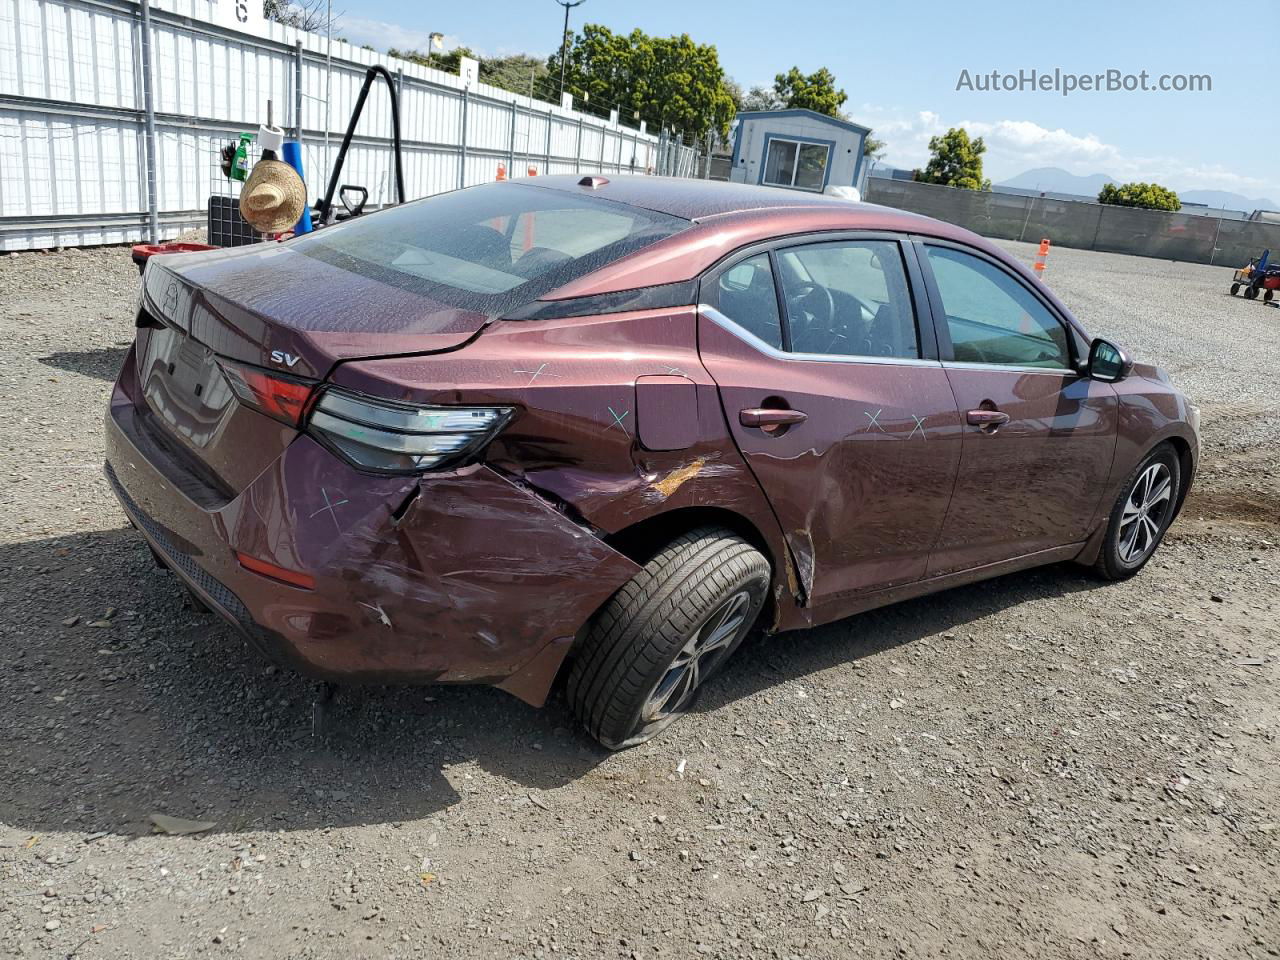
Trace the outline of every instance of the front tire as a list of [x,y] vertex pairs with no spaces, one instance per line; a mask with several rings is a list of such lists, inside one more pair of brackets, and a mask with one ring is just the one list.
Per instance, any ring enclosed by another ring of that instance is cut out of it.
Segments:
[[1094,568],[1098,575],[1109,580],[1127,579],[1142,569],[1157,549],[1174,515],[1179,498],[1181,481],[1179,457],[1168,443],[1158,446],[1143,459],[1127,480],[1112,510],[1101,550]]
[[595,616],[573,664],[567,686],[568,703],[589,733],[606,748],[617,750],[640,744],[658,735],[692,707],[704,682],[727,662],[759,616],[772,577],[768,560],[744,539],[723,529],[706,527],[681,536],[658,552]]

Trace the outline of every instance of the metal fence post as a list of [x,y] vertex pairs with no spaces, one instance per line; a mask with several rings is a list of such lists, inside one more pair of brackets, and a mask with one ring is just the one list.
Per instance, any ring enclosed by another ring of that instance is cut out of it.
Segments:
[[149,222],[149,236],[152,243],[159,243],[158,206],[158,194],[156,181],[157,151],[153,83],[151,64],[151,37],[150,0],[141,0],[141,50],[145,124],[146,186]]
[[301,39],[295,43],[294,86],[294,113],[296,136],[301,149],[303,124],[302,118],[303,102],[303,45]]
[[1023,242],[1030,217],[1034,204],[1034,198],[1028,197],[1025,201],[1025,215],[1023,225],[1018,237],[1018,242]]
[[606,144],[607,136],[607,127],[602,125],[600,134],[601,140],[600,144],[599,173],[604,174]]
[[1210,254],[1208,262],[1210,266],[1214,264],[1218,247],[1218,241],[1221,229],[1222,218],[1218,216],[1214,236],[1210,250]]
[[552,137],[553,115],[553,108],[548,109],[546,140],[546,148],[545,157],[544,174],[550,175],[550,168],[552,152]]
[[583,124],[583,118],[579,114],[577,126],[577,138],[575,154],[575,173],[581,171],[582,138]]
[[511,124],[509,142],[508,177],[513,179],[515,175],[515,154],[516,134],[518,115],[518,107],[517,102],[513,99],[511,106]]
[[1096,250],[1102,223],[1103,215],[1105,211],[1105,205],[1098,204],[1097,215],[1094,234],[1088,249],[1092,250]]
[[460,137],[460,158],[458,182],[459,189],[466,186],[465,174],[467,157],[467,120],[469,100],[469,91],[464,88],[462,95],[461,126]]

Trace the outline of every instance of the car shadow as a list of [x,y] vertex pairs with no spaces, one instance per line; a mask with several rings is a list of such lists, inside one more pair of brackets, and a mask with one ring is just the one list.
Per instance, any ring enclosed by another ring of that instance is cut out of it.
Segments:
[[749,639],[700,697],[694,712],[708,712],[788,681],[794,681],[837,666],[880,655],[929,638],[972,633],[972,623],[984,616],[1029,602],[1092,590],[1106,585],[1075,564],[1061,563],[1008,574],[978,583],[892,604],[812,629],[791,631],[768,637],[759,634]]
[[[326,712],[324,737],[314,735],[312,710],[318,684],[267,664],[219,619],[193,605],[175,577],[156,568],[142,538],[127,527],[0,546],[0,601],[18,625],[0,679],[0,767],[16,774],[0,779],[0,825],[23,835],[62,831],[135,835],[149,831],[151,812],[214,822],[213,832],[309,829],[422,820],[450,807],[479,787],[517,806],[539,792],[588,778],[609,755],[580,732],[559,698],[539,711],[495,689],[475,687],[343,687]],[[709,689],[697,709],[704,713],[774,685],[919,640],[1014,604],[1088,588],[1090,581],[1067,567],[1007,576],[974,589],[912,601],[811,631],[795,632],[747,645]]]
[[313,736],[312,706],[320,685],[264,661],[218,618],[192,604],[178,579],[157,567],[139,534],[126,527],[0,546],[0,600],[10,624],[0,678],[0,768],[13,773],[0,779],[0,828],[33,835],[59,830],[135,835],[149,831],[151,812],[216,823],[214,831],[287,830],[419,820],[449,807],[483,780],[510,780],[511,803],[529,803],[528,795],[580,779],[608,756],[577,731],[563,709],[537,710],[496,689],[477,687],[342,687],[327,710],[324,736]]
[[129,346],[126,346],[80,351],[57,352],[38,358],[39,362],[56,369],[80,374],[113,383],[119,373]]

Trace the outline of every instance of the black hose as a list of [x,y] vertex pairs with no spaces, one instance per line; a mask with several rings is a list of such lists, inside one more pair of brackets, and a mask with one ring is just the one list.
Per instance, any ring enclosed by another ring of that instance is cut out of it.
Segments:
[[320,205],[319,220],[322,226],[332,222],[331,213],[335,194],[348,149],[373,82],[379,75],[385,80],[389,89],[393,127],[393,145],[397,198],[398,204],[406,201],[403,175],[401,137],[397,90],[391,74],[382,65],[373,65],[368,68],[329,180],[325,195]]

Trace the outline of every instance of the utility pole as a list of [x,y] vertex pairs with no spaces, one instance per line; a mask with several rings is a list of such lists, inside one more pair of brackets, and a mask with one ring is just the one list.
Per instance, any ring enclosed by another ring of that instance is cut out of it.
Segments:
[[574,2],[567,2],[567,0],[555,0],[559,5],[563,6],[565,10],[564,25],[562,33],[560,84],[561,99],[564,93],[567,52],[567,43],[569,26],[569,13],[570,9],[579,5],[586,0],[574,0]]

